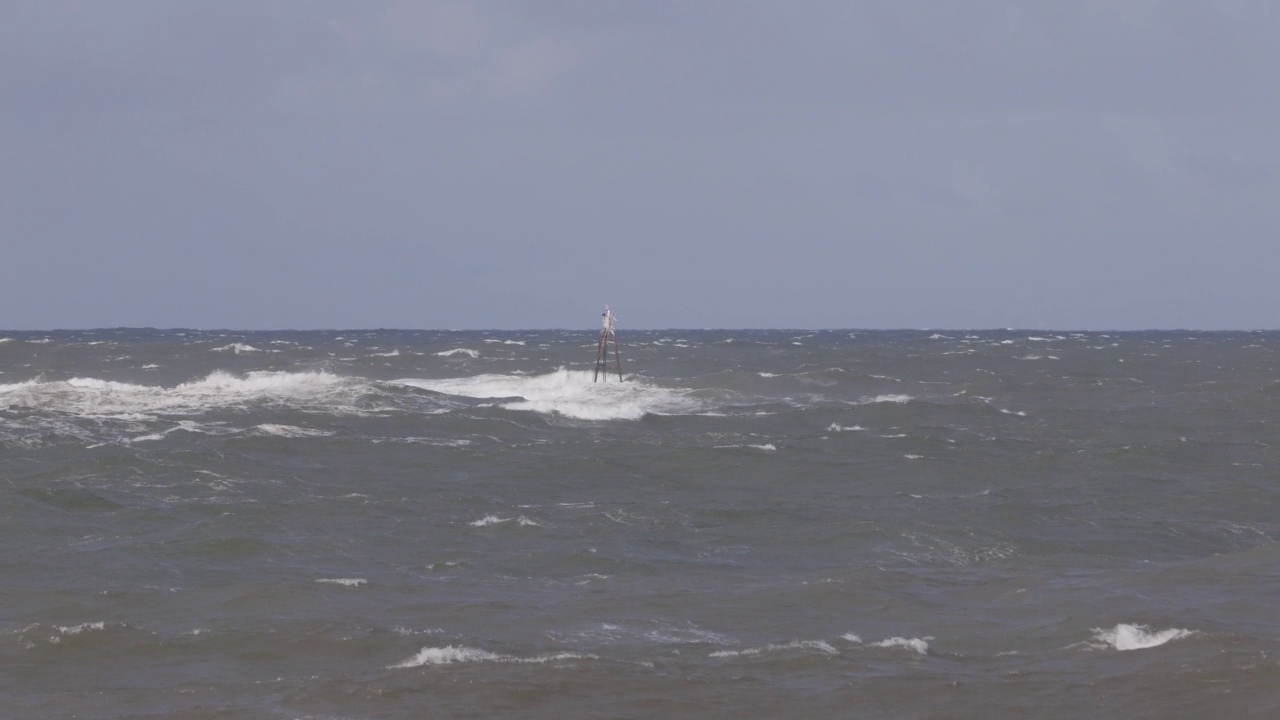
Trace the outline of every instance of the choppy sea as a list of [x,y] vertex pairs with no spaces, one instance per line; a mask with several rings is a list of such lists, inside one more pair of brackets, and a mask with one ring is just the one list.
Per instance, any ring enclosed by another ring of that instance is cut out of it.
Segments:
[[0,332],[0,718],[793,718],[1280,718],[1280,372],[1280,333],[619,331],[624,377],[592,382],[595,332],[229,332],[130,330]]

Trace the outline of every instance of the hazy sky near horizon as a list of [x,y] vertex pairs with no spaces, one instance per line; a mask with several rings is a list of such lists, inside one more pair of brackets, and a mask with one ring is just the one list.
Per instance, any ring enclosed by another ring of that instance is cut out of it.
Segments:
[[474,2],[291,0],[9,0],[0,27],[0,233],[5,281],[0,284],[0,329],[122,326],[264,328],[591,328],[608,302],[624,327],[996,328],[1280,328],[1280,4],[1269,0],[758,1],[736,0]]

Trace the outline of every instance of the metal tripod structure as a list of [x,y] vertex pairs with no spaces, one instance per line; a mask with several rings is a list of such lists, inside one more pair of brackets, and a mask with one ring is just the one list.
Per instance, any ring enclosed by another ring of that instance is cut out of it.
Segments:
[[609,372],[609,342],[612,341],[614,358],[619,382],[623,381],[620,355],[616,333],[614,327],[615,317],[607,305],[602,316],[602,326],[598,340],[595,370],[593,377],[593,382],[597,382],[601,375],[602,369],[607,382]]

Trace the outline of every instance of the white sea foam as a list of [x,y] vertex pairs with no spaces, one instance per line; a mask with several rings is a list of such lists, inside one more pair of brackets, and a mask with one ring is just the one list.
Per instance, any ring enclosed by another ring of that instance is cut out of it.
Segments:
[[476,527],[484,527],[512,522],[523,527],[541,527],[541,524],[522,515],[515,518],[502,518],[496,515],[490,514],[478,520],[467,523],[471,526]]
[[105,629],[105,623],[101,621],[96,622],[92,622],[71,626],[56,626],[56,628],[62,635],[75,635],[89,631],[101,631]]
[[820,640],[811,640],[801,641],[797,640],[789,643],[775,644],[739,650],[725,650],[712,652],[707,656],[715,658],[750,657],[770,653],[789,650],[796,650],[815,651],[827,655],[838,655],[839,651],[827,642]]
[[370,356],[373,357],[396,357],[400,355],[399,349],[393,349],[392,351],[386,352],[371,353]]
[[275,352],[273,351],[265,351],[247,344],[239,343],[234,343],[224,346],[211,349],[216,352],[232,352],[235,354],[264,352]]
[[508,655],[503,655],[483,650],[464,646],[446,646],[444,647],[424,647],[416,655],[396,664],[389,666],[389,669],[412,668],[427,665],[440,665],[471,662],[540,663],[554,662],[568,660],[595,659],[599,656],[590,654],[567,652],[550,653],[524,658]]
[[258,371],[239,376],[217,370],[205,378],[170,387],[134,384],[92,378],[78,377],[63,381],[34,381],[0,386],[0,405],[25,405],[78,416],[121,418],[140,415],[196,414],[215,409],[239,406],[249,402],[270,402],[305,408],[318,406],[328,412],[360,412],[348,403],[355,396],[371,390],[366,381],[344,378],[325,372],[292,372]]
[[1154,648],[1174,640],[1180,640],[1196,634],[1196,631],[1175,628],[1153,631],[1149,626],[1123,623],[1109,629],[1093,628],[1094,637],[1092,641],[1086,641],[1083,645],[1096,649],[1114,649],[1118,651],[1124,651]]
[[333,432],[324,430],[312,429],[280,424],[259,424],[254,429],[258,432],[264,435],[292,438],[324,437],[333,435]]
[[367,579],[361,578],[324,578],[314,581],[318,583],[336,584],[350,587],[359,587],[367,584]]
[[470,525],[476,527],[483,527],[506,522],[510,522],[511,518],[501,518],[496,515],[489,514],[478,520],[468,523]]
[[860,404],[891,403],[895,403],[900,404],[912,401],[915,397],[905,394],[888,394],[877,396],[873,398],[863,400]]
[[733,444],[731,445],[720,445],[712,446],[716,449],[755,449],[770,452],[778,450],[774,444]]
[[133,443],[145,442],[161,440],[172,430],[149,434],[128,439],[128,442]]
[[927,641],[932,640],[932,637],[916,638],[906,638],[899,636],[891,637],[868,645],[872,647],[889,648],[901,648],[915,652],[923,655],[928,653],[929,646]]
[[837,423],[832,423],[827,429],[828,432],[846,432],[865,431],[866,429],[858,425],[848,426],[842,426]]
[[447,357],[462,356],[466,356],[474,359],[479,358],[480,354],[478,351],[465,348],[458,348],[450,350],[435,353],[436,356]]
[[457,378],[435,379],[402,379],[393,382],[445,394],[482,399],[511,398],[498,406],[507,409],[559,415],[580,420],[637,420],[648,414],[684,414],[700,410],[703,404],[691,396],[690,391],[657,386],[641,379],[631,379],[626,382],[593,382],[593,372],[563,369],[535,376],[489,374]]

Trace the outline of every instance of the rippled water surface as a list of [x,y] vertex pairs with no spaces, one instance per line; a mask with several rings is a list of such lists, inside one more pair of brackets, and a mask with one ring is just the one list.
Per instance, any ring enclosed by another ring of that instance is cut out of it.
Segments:
[[17,718],[772,717],[1280,717],[1280,504],[1276,454],[1278,333],[621,331],[624,381],[592,382],[595,334],[562,332],[225,332],[102,330],[0,335],[0,716]]

